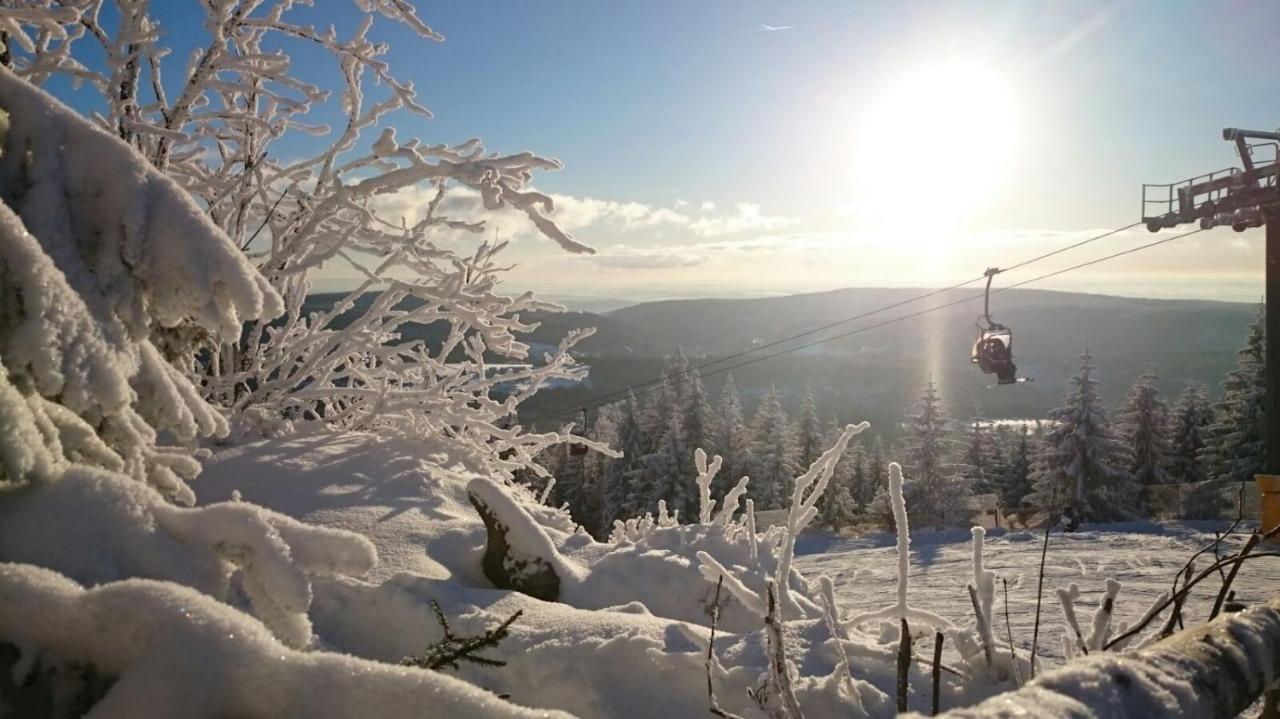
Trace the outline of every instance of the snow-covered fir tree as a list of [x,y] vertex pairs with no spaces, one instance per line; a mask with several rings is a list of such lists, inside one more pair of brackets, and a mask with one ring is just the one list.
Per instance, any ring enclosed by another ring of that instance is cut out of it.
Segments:
[[824,435],[812,391],[807,390],[798,416],[795,423],[794,432],[796,445],[797,461],[801,467],[807,467],[811,465],[828,445],[824,444]]
[[947,525],[968,520],[968,507],[966,499],[970,492],[969,483],[963,476],[968,467],[949,461],[956,449],[957,442],[951,435],[935,384],[931,379],[919,396],[915,413],[909,417],[909,433],[904,441],[903,451],[905,484],[904,489],[912,525],[918,527]]
[[722,497],[744,475],[749,473],[752,463],[752,449],[751,434],[746,424],[741,404],[731,372],[726,377],[718,405],[716,429],[711,453],[721,455],[723,462],[721,470],[713,480],[712,496]]
[[1006,512],[1017,511],[1022,505],[1023,499],[1032,493],[1031,471],[1032,467],[1027,428],[1022,426],[1017,432],[1009,453],[1009,458],[1002,470],[997,490],[1000,496],[1000,506]]
[[688,475],[682,474],[683,459],[693,451],[683,444],[684,434],[679,406],[671,405],[668,409],[667,426],[659,441],[657,450],[645,458],[648,492],[638,514],[657,511],[659,499],[665,501],[668,512],[679,512],[679,517],[685,521],[697,516],[697,496],[696,487]]
[[1123,459],[1097,389],[1101,383],[1093,375],[1092,355],[1087,350],[1080,356],[1081,363],[1062,406],[1049,412],[1050,427],[1043,437],[1033,465],[1033,492],[1028,501],[1043,511],[1055,515],[1070,505],[1082,521],[1108,521],[1134,516],[1138,510],[1138,487],[1120,463]]
[[1172,481],[1168,472],[1171,450],[1168,436],[1169,410],[1156,384],[1158,377],[1153,368],[1148,368],[1136,381],[1129,391],[1117,419],[1120,451],[1125,460],[1125,469],[1141,485],[1165,484]]
[[886,492],[888,487],[888,461],[883,441],[880,435],[876,435],[867,454],[864,466],[864,480],[858,488],[855,498],[860,508],[864,510],[872,503],[881,492]]
[[791,485],[799,470],[791,428],[779,394],[775,386],[771,386],[760,406],[753,421],[755,440],[753,449],[756,471],[751,474],[751,485],[749,494],[755,500],[756,509],[771,509],[783,507],[791,495]]
[[964,461],[967,466],[966,473],[974,493],[989,493],[995,491],[1001,470],[997,438],[991,424],[985,417],[980,408],[970,421],[966,432]]
[[622,457],[611,459],[606,469],[604,483],[604,504],[602,522],[606,527],[612,526],[613,521],[640,515],[644,499],[643,479],[644,475],[645,437],[638,417],[637,400],[634,393],[629,393],[627,400],[622,404],[614,447],[622,453]]
[[[578,521],[597,537],[607,538],[612,520],[606,520],[607,486],[609,468],[614,459],[599,452],[588,452],[583,458],[583,492],[586,502],[580,513],[585,516]],[[611,446],[619,446],[619,434],[624,405],[620,402],[599,407],[588,435],[596,441]],[[576,520],[580,515],[574,514]]]
[[690,368],[687,384],[687,391],[682,408],[682,427],[685,435],[681,442],[690,450],[683,466],[684,477],[696,476],[696,469],[694,465],[693,453],[697,448],[708,452],[712,451],[717,433],[717,418],[711,407],[704,385],[697,371]]
[[1205,480],[1209,477],[1201,457],[1207,442],[1209,428],[1213,420],[1212,410],[1206,389],[1199,385],[1188,385],[1179,396],[1171,412],[1168,433],[1171,444],[1169,471],[1172,481],[1183,483],[1197,483]]
[[1211,479],[1248,482],[1262,469],[1265,458],[1265,358],[1265,334],[1263,313],[1260,308],[1257,319],[1251,325],[1244,345],[1237,351],[1238,365],[1223,382],[1223,396],[1215,407],[1214,420],[1208,429],[1208,440],[1201,456]]
[[[855,485],[861,481],[863,454],[860,444],[855,441],[849,443],[845,452],[836,465],[826,491],[817,505],[823,524],[836,530],[850,523],[858,511],[854,496]],[[832,446],[844,429],[833,416],[823,439],[825,447]]]

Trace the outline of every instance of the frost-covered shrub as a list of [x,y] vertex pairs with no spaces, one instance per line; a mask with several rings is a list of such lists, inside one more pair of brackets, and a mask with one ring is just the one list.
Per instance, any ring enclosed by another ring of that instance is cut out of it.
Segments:
[[225,419],[206,404],[189,378],[163,359],[153,340],[156,329],[182,324],[236,336],[242,322],[270,316],[280,310],[279,297],[178,186],[140,160],[130,148],[7,71],[0,68],[0,137],[0,357],[0,420],[8,429],[1,442],[4,479],[47,479],[72,460],[128,474],[187,504],[195,498],[184,483],[200,469],[186,452],[164,447],[159,435],[181,442],[227,432]]
[[[226,409],[237,432],[272,432],[271,424],[298,418],[321,421],[336,428],[453,437],[505,477],[521,467],[535,467],[538,450],[568,439],[562,433],[525,434],[506,423],[518,404],[550,381],[584,376],[567,351],[588,332],[572,332],[555,352],[536,358],[518,336],[536,327],[520,318],[524,313],[559,309],[528,294],[508,298],[498,291],[503,241],[463,241],[468,233],[481,233],[488,213],[519,213],[540,233],[572,253],[592,251],[555,225],[553,199],[531,187],[535,172],[560,168],[560,162],[527,152],[496,154],[475,139],[453,146],[406,138],[384,122],[395,112],[429,118],[411,83],[400,79],[384,59],[389,46],[370,37],[384,25],[407,29],[423,41],[443,41],[404,0],[353,0],[363,19],[352,28],[315,28],[308,3],[280,0],[196,3],[206,34],[185,69],[165,45],[165,31],[142,2],[25,0],[21,9],[0,10],[0,21],[11,38],[13,72],[37,85],[59,75],[70,76],[94,92],[100,125],[200,200],[208,222],[222,230],[285,301],[260,316],[242,312],[248,328],[215,336],[198,323],[165,321],[164,349],[184,370],[201,378],[203,395]],[[320,312],[304,309],[315,269],[340,264],[360,279],[357,287]],[[324,52],[332,62],[335,92],[296,77],[289,51]],[[432,327],[433,341],[410,338],[414,328]],[[335,114],[342,120],[332,129],[316,118]],[[315,135],[312,141],[278,143],[299,134]]]

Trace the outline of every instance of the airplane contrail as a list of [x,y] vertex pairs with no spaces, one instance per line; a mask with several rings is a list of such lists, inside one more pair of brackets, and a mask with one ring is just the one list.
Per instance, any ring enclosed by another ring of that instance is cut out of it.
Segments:
[[765,32],[774,32],[783,31],[787,30],[794,29],[795,26],[773,26],[766,24],[761,23],[760,27],[760,31]]

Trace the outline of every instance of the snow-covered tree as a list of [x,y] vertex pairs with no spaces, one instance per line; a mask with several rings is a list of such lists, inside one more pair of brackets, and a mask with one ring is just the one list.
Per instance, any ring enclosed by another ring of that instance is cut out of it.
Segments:
[[658,501],[664,501],[668,511],[672,513],[678,512],[680,517],[687,521],[692,517],[697,517],[698,499],[695,486],[686,475],[681,473],[685,455],[694,453],[683,444],[684,434],[679,406],[669,406],[666,428],[659,441],[657,450],[645,458],[649,493],[642,510],[657,512]]
[[738,478],[748,473],[752,462],[751,434],[745,422],[741,404],[732,375],[727,374],[717,409],[717,421],[716,432],[713,444],[713,453],[723,457],[723,467],[716,476],[712,487],[713,495],[722,496],[736,483]]
[[1118,418],[1120,451],[1126,460],[1125,469],[1141,485],[1165,484],[1172,481],[1168,472],[1171,451],[1168,435],[1169,410],[1156,385],[1158,378],[1153,369],[1148,368],[1137,380],[1128,393]]
[[[260,312],[242,311],[243,288],[229,286],[196,316],[164,315],[148,330],[152,344],[229,416],[234,429],[270,431],[300,417],[342,428],[422,436],[449,435],[501,476],[530,465],[540,449],[565,439],[560,433],[527,434],[519,426],[499,427],[498,420],[550,381],[584,376],[567,351],[587,333],[572,332],[553,355],[536,361],[517,336],[533,329],[520,314],[557,308],[528,294],[508,298],[497,292],[504,242],[460,242],[467,233],[482,233],[488,212],[519,212],[542,234],[571,252],[590,252],[552,221],[553,200],[530,187],[535,172],[560,168],[560,162],[528,153],[491,153],[476,139],[452,146],[402,138],[385,121],[394,113],[431,117],[409,82],[400,79],[385,59],[390,46],[368,37],[374,25],[400,26],[424,41],[442,41],[407,2],[354,0],[362,20],[345,28],[318,29],[309,22],[309,4],[285,0],[194,3],[203,17],[190,23],[194,54],[174,53],[146,2],[33,0],[6,15],[6,63],[24,81],[73,93],[59,77],[87,89],[76,100],[93,110],[98,125],[196,198],[205,222],[220,229],[261,274],[250,275],[272,299]],[[322,312],[303,312],[314,271],[340,263],[362,278],[359,285]],[[325,53],[340,90],[333,92],[300,77],[288,53],[299,48]],[[172,290],[200,267],[159,250],[148,257],[173,276],[152,279]],[[147,313],[148,292],[118,292],[110,307],[135,328]],[[433,324],[444,329],[444,337],[430,342],[406,337],[407,328]],[[66,163],[101,167],[94,150]],[[189,218],[175,218],[174,232],[193,225]],[[155,302],[150,312],[168,312],[168,303]]]
[[1265,460],[1265,429],[1267,420],[1265,410],[1265,326],[1261,308],[1258,317],[1250,327],[1244,346],[1237,351],[1238,365],[1223,382],[1223,397],[1215,406],[1214,421],[1208,429],[1208,440],[1202,456],[1210,477],[1214,479],[1236,481],[1251,481],[1254,475],[1261,471]]
[[970,492],[968,481],[962,478],[968,467],[950,462],[957,443],[951,435],[935,384],[930,380],[920,395],[915,413],[909,417],[909,433],[904,443],[903,451],[905,476],[909,478],[904,486],[913,524],[918,527],[929,526],[941,526],[969,520],[966,498]]
[[865,461],[864,479],[855,498],[863,510],[882,492],[887,491],[888,473],[888,463],[882,438],[877,434],[872,442]]
[[1169,474],[1174,482],[1195,483],[1209,479],[1201,456],[1207,443],[1207,434],[1213,418],[1207,392],[1203,386],[1191,385],[1183,390],[1173,408],[1168,431],[1172,446],[1169,465]]
[[755,500],[757,509],[779,509],[790,495],[791,483],[799,470],[791,427],[776,387],[771,386],[753,419],[755,472],[750,472],[751,480],[750,496]]
[[606,526],[612,526],[612,521],[634,517],[640,514],[644,499],[643,484],[643,458],[645,454],[645,441],[638,417],[637,400],[634,393],[630,393],[621,410],[621,415],[618,425],[616,442],[613,446],[621,452],[622,456],[612,459],[608,464],[605,476],[603,520]]
[[823,431],[812,392],[807,390],[793,430],[797,453],[796,458],[800,465],[807,468],[820,456],[825,446],[824,441]]
[[[607,502],[607,487],[610,464],[617,460],[598,452],[590,452],[583,457],[583,490],[586,506],[581,510],[586,521],[578,520],[597,537],[607,538],[612,522],[605,518]],[[624,405],[620,402],[599,407],[588,435],[595,441],[613,447],[619,446],[620,426],[623,420]]]
[[1080,369],[1071,381],[1071,388],[1062,406],[1049,412],[1049,420],[1054,423],[1044,435],[1034,463],[1033,478],[1034,490],[1028,501],[1042,510],[1054,514],[1071,505],[1078,517],[1085,521],[1103,521],[1132,517],[1137,510],[1137,485],[1118,462],[1119,452],[1116,440],[1097,390],[1100,382],[1093,377],[1092,355],[1086,350],[1081,356]]
[[229,430],[223,416],[206,404],[190,377],[165,361],[155,338],[168,327],[188,326],[210,336],[237,338],[242,323],[279,312],[280,298],[181,188],[145,164],[125,142],[79,118],[74,112],[8,71],[0,68],[0,300],[0,442],[1,476],[10,480],[51,478],[70,461],[124,473],[185,504],[195,500],[186,483],[200,467],[181,446],[201,436],[222,436]]
[[[823,523],[830,528],[837,529],[848,524],[859,511],[855,498],[854,491],[863,483],[863,452],[860,444],[855,441],[850,443],[834,468],[829,485],[817,504]],[[843,427],[833,421],[822,444],[823,448],[834,445],[843,432]]]
[[964,461],[968,468],[966,473],[974,493],[989,493],[995,491],[1001,469],[998,458],[999,452],[997,438],[992,426],[979,409],[969,423],[966,433],[966,445],[964,455]]
[[711,407],[705,388],[699,375],[696,370],[688,369],[689,375],[686,387],[687,393],[682,406],[682,424],[685,435],[681,443],[690,448],[690,458],[683,467],[685,477],[697,473],[692,458],[693,451],[699,448],[709,452],[713,447],[717,433],[717,419]]
[[1017,510],[1021,505],[1024,498],[1031,494],[1033,489],[1031,479],[1032,464],[1030,455],[1027,429],[1023,426],[1017,433],[1016,439],[1009,454],[1009,459],[1003,469],[998,486],[1001,507],[1006,511]]

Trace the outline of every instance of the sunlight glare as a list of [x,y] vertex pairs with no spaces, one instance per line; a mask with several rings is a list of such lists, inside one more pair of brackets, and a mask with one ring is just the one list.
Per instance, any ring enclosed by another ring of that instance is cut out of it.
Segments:
[[869,217],[929,246],[947,241],[947,230],[974,211],[997,187],[1005,173],[1015,139],[1015,104],[1012,90],[1004,78],[987,66],[971,62],[951,62],[923,67],[897,78],[872,105],[860,132],[854,163],[860,203]]

